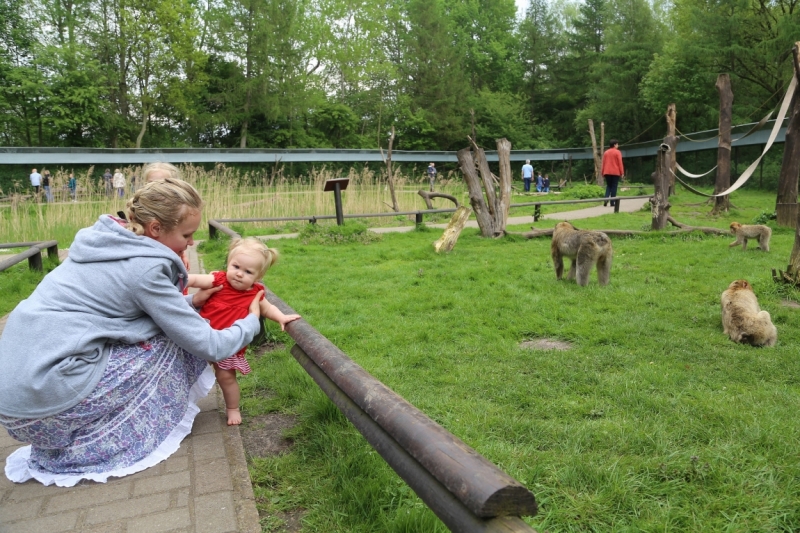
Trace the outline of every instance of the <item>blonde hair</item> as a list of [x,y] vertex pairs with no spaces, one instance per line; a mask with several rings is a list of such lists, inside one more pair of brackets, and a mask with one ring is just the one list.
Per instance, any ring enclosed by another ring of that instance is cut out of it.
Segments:
[[247,252],[261,260],[261,267],[257,273],[257,279],[262,279],[268,269],[277,262],[279,255],[278,251],[272,248],[268,248],[261,240],[252,237],[234,239],[230,244],[226,263],[231,259],[236,252]]
[[137,191],[127,202],[126,209],[129,229],[138,235],[143,235],[145,226],[154,220],[158,221],[165,231],[170,231],[179,225],[191,211],[201,211],[203,203],[199,194],[193,186],[188,183],[178,179],[168,178],[164,180],[149,183]]
[[[170,178],[181,180],[181,173],[179,169],[170,163],[157,161],[147,164],[142,169],[141,177],[146,184],[149,180],[149,173],[156,171],[163,171],[168,173]],[[156,178],[158,181],[160,178]]]

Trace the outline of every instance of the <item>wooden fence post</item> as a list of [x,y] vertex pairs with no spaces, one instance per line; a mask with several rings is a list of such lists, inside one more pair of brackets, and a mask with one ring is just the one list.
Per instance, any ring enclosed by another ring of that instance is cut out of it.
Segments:
[[669,180],[668,176],[669,170],[669,161],[668,154],[671,148],[665,143],[661,145],[658,155],[658,166],[656,170],[653,174],[655,191],[651,203],[652,222],[651,227],[654,230],[661,230],[665,229],[671,205],[669,203]]
[[[777,194],[776,203],[777,225],[784,227],[797,227],[797,221],[798,175],[800,175],[800,98],[796,90],[790,104],[790,114],[785,137],[784,149]],[[798,58],[800,42],[796,42],[792,49],[794,72],[794,76],[800,80],[800,59]],[[798,265],[800,265],[800,257],[797,258]],[[797,242],[794,249],[798,249]],[[792,256],[796,256],[793,249]]]
[[[733,94],[731,88],[730,77],[726,72],[718,76],[716,84],[720,99],[719,131],[716,178],[714,191],[715,195],[726,190],[730,187],[731,134],[732,110]],[[728,195],[721,197],[715,197],[712,214],[718,214],[723,211],[728,211],[730,205]]]

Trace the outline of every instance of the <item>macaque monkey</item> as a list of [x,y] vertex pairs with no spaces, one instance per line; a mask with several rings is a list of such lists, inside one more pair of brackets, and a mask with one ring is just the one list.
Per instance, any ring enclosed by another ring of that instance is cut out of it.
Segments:
[[561,281],[563,273],[563,257],[571,258],[571,265],[566,279],[576,279],[578,285],[583,286],[588,285],[589,275],[593,266],[597,264],[598,280],[601,286],[609,283],[613,252],[612,244],[608,236],[604,233],[596,231],[577,230],[570,222],[560,222],[555,226],[551,244],[551,255],[556,272],[557,279]]
[[723,330],[733,342],[750,344],[754,346],[775,346],[777,339],[777,331],[771,320],[770,313],[760,310],[757,299],[749,282],[744,279],[733,281],[721,296],[721,307]]
[[769,243],[772,231],[768,226],[762,225],[743,225],[733,221],[730,225],[731,233],[736,236],[736,241],[730,244],[729,247],[733,247],[741,244],[743,251],[746,250],[748,238],[758,240],[760,249],[767,252],[769,251]]

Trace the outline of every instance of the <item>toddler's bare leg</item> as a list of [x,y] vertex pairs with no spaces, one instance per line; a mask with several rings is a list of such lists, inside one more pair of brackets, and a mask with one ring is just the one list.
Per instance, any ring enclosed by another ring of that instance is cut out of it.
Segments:
[[227,425],[237,425],[241,424],[241,415],[239,409],[240,391],[236,377],[236,370],[219,369],[215,364],[215,374],[222,391],[226,406],[227,420]]

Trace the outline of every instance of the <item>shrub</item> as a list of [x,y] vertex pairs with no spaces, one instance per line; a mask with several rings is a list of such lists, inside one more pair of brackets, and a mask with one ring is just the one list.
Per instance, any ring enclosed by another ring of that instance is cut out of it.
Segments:
[[568,188],[564,189],[562,196],[565,199],[579,199],[602,198],[606,191],[600,186],[588,184],[579,184]]
[[351,243],[357,242],[367,244],[381,240],[381,235],[367,230],[366,224],[352,222],[341,226],[334,225],[307,224],[301,231],[299,237],[304,244],[314,244],[329,245]]

